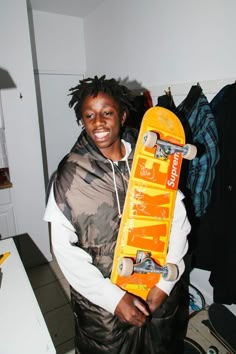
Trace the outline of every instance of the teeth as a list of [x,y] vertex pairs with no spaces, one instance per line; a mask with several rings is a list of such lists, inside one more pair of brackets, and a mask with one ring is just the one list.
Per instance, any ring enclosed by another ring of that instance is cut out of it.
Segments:
[[100,133],[95,133],[95,136],[100,139],[104,137],[109,133],[107,132],[102,132]]

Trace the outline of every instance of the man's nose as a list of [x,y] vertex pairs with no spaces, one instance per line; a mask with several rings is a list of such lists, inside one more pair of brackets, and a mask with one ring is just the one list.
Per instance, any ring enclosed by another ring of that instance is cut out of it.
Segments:
[[104,125],[104,117],[98,114],[97,114],[95,118],[95,122],[94,120],[96,126],[99,126]]

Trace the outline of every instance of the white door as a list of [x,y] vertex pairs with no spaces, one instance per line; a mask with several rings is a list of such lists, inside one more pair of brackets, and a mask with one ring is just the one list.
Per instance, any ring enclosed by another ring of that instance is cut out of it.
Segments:
[[[47,163],[48,174],[49,178],[53,172],[57,169],[58,164],[61,160],[70,150],[79,136],[81,129],[77,124],[74,109],[68,106],[71,96],[68,96],[70,88],[76,86],[83,77],[82,75],[72,74],[38,73],[40,74],[36,74],[36,84],[39,83],[38,95],[39,111],[41,111],[40,118],[43,125]],[[42,126],[41,128],[41,135],[42,133]]]

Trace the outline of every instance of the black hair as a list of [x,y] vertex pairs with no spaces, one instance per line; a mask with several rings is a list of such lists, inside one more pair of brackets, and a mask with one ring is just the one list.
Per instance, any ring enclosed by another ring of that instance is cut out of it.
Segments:
[[114,78],[110,79],[106,79],[105,74],[99,78],[97,77],[84,79],[79,81],[79,84],[75,87],[70,89],[71,93],[70,94],[72,97],[69,103],[70,108],[74,107],[76,117],[78,124],[81,124],[82,113],[81,111],[82,105],[87,96],[91,96],[95,97],[101,92],[110,96],[115,100],[119,107],[120,113],[126,112],[128,117],[130,111],[134,109],[134,98],[130,90],[126,86],[122,85],[116,80]]

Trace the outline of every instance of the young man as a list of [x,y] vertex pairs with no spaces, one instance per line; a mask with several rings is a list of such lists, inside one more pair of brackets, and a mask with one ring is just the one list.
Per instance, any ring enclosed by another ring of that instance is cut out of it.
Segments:
[[179,279],[175,282],[168,282],[163,279],[150,290],[146,302],[114,285],[110,280],[113,258],[134,150],[137,132],[124,126],[127,116],[132,108],[133,99],[130,91],[113,79],[108,80],[104,77],[82,80],[78,86],[72,89],[70,107],[74,107],[78,123],[82,123],[84,128],[72,150],[60,163],[54,179],[44,219],[51,223],[51,234],[53,250],[60,266],[71,287],[71,298],[75,321],[76,333],[75,341],[77,353],[85,354],[92,353],[132,354],[143,353],[159,353],[174,354],[183,353],[183,344],[188,318],[188,304],[185,286],[180,278],[184,271],[184,263],[183,258],[187,251],[187,237],[190,227],[182,200],[184,196],[178,191],[168,253],[167,261],[179,265]]

